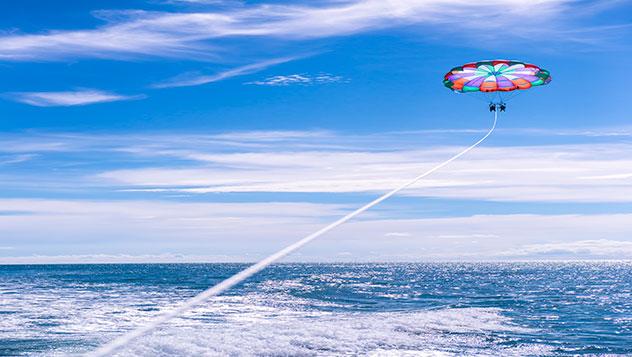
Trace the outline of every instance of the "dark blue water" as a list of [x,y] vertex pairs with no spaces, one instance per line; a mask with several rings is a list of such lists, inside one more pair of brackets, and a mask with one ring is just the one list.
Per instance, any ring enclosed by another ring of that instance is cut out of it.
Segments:
[[[285,264],[274,266],[227,294],[168,324],[154,334],[140,340],[120,355],[173,356],[207,355],[258,356],[325,356],[354,355],[387,356],[471,355],[525,356],[529,355],[632,354],[632,263],[602,262],[598,263],[338,264]],[[157,314],[242,269],[246,265],[232,264],[144,264],[140,265],[56,265],[0,266],[0,355],[62,355],[85,352],[146,321]]]

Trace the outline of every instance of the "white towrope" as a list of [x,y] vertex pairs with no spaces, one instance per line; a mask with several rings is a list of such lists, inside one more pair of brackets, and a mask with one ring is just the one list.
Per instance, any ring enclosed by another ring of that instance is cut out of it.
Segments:
[[238,273],[186,301],[176,308],[161,315],[146,325],[137,328],[117,338],[87,355],[93,357],[110,356],[136,339],[151,332],[160,325],[188,311],[212,297],[218,295],[255,274],[275,262],[336,227],[348,221],[363,212],[385,200],[452,162],[473,149],[490,136],[497,124],[498,112],[495,110],[493,125],[485,135],[475,143],[447,160],[383,195],[332,223],[286,247]]

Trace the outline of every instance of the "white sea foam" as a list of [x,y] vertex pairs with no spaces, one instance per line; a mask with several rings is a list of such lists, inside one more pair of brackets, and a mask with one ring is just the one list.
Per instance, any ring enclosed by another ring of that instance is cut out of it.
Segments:
[[[287,307],[273,307],[268,304],[261,304],[261,299],[271,296],[248,295],[244,297],[231,297],[218,299],[208,306],[193,312],[185,319],[180,319],[166,328],[140,341],[133,347],[120,353],[120,356],[189,356],[193,355],[230,356],[331,356],[358,355],[381,356],[428,356],[460,354],[510,355],[545,354],[549,351],[546,347],[534,345],[505,348],[499,344],[503,333],[526,333],[532,331],[516,325],[498,309],[488,308],[456,308],[411,312],[346,313],[296,309]],[[212,317],[214,321],[205,320],[205,316]]]
[[[605,348],[618,343],[616,352],[625,354],[628,350],[630,295],[626,271],[605,270],[599,279],[594,278],[594,266],[589,266],[587,278],[572,279],[574,270],[563,270],[559,264],[546,269],[550,283],[536,279],[535,285],[527,281],[524,289],[517,286],[496,296],[494,288],[510,284],[497,266],[492,270],[478,267],[477,287],[462,293],[472,282],[472,275],[461,276],[465,268],[453,265],[433,269],[435,274],[423,274],[422,266],[342,266],[337,267],[305,267],[284,266],[271,276],[278,277],[249,282],[229,296],[220,296],[164,326],[153,334],[140,339],[128,349],[121,351],[119,356],[393,356],[534,356],[585,352],[583,345],[598,346],[605,354],[612,351]],[[107,279],[91,278],[84,282],[58,268],[49,279],[46,266],[35,273],[7,274],[0,282],[0,355],[64,356],[84,353],[149,320],[199,291],[188,279],[186,285],[176,277],[163,283],[163,270],[194,271],[199,267],[167,267],[146,269],[156,275],[146,281],[136,281],[134,277],[146,274],[145,270],[132,266],[123,270],[138,273]],[[435,285],[419,280],[429,275],[438,281]],[[593,315],[586,316],[586,308],[598,306]],[[531,263],[525,279],[534,279]],[[86,274],[98,273],[100,269],[89,268]],[[82,269],[74,268],[70,274],[82,273]],[[577,297],[594,295],[593,301]],[[576,325],[566,328],[569,321]],[[429,309],[439,304],[443,308]],[[482,307],[491,305],[502,308]]]
[[[515,324],[497,308],[449,308],[410,312],[356,312],[330,311],[336,304],[298,298],[279,291],[273,286],[262,285],[262,291],[241,296],[227,296],[219,297],[166,326],[161,330],[141,340],[129,349],[120,352],[120,356],[324,356],[358,355],[379,356],[439,356],[466,352],[470,354],[520,355],[528,349],[537,349],[539,355],[547,353],[545,348],[532,345],[511,349],[501,347],[502,333],[527,333],[531,331]],[[57,296],[50,290],[43,294],[32,291],[18,299],[6,297],[2,300],[5,309],[10,306],[17,313],[5,315],[0,321],[0,337],[17,339],[44,338],[66,334],[93,344],[104,342],[154,316],[163,310],[173,306],[177,301],[170,292],[129,292],[113,289],[106,295],[78,288],[71,294],[60,292]],[[62,355],[90,350],[88,345],[74,345],[70,348],[61,346],[41,355]]]

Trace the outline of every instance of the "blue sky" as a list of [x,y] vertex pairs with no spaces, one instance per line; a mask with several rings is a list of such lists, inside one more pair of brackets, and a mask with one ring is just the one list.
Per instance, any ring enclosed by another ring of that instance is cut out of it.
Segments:
[[535,63],[551,71],[554,80],[547,86],[526,91],[512,100],[493,137],[484,146],[396,198],[294,255],[290,260],[379,261],[535,259],[630,259],[632,252],[632,127],[625,79],[631,64],[632,5],[631,1],[495,0],[476,5],[463,0],[283,2],[279,1],[163,0],[55,3],[29,0],[0,4],[0,114],[0,262],[185,261],[249,261],[257,259],[363,203],[451,155],[483,135],[491,119],[480,97],[452,93],[441,85],[442,76],[453,66],[480,59],[509,58]]

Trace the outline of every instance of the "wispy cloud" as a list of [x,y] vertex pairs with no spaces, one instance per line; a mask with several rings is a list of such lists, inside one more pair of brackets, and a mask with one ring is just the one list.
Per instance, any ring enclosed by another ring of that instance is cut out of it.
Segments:
[[343,77],[326,73],[316,75],[302,74],[280,75],[269,77],[262,80],[247,82],[247,84],[266,86],[278,86],[301,85],[326,84],[330,83],[345,82],[348,80]]
[[618,180],[631,179],[632,177],[632,173],[622,173],[620,174],[603,175],[595,176],[591,176],[581,177],[581,179],[592,180]]
[[[314,147],[305,149],[267,148],[234,152],[202,152],[198,150],[166,151],[161,154],[192,161],[189,167],[160,167],[114,170],[101,173],[96,178],[141,191],[198,193],[233,192],[381,192],[389,189],[458,151],[460,147],[431,147],[393,151],[387,150],[379,151],[356,148],[332,149]],[[502,201],[569,201],[592,202],[630,202],[632,198],[632,183],[621,179],[621,168],[632,166],[632,158],[628,154],[632,148],[623,144],[573,144],[575,145],[486,147],[479,148],[467,157],[406,191],[405,195]],[[608,175],[603,180],[587,180],[585,177]],[[147,155],[161,155],[157,150]]]
[[[111,201],[23,199],[1,199],[0,206],[13,211],[30,213],[0,215],[4,245],[13,249],[0,251],[0,262],[36,261],[41,254],[41,262],[49,261],[50,256],[61,255],[61,259],[80,259],[100,261],[139,261],[143,259],[161,261],[194,261],[201,251],[212,252],[211,260],[255,260],[316,229],[346,212],[352,206],[336,204],[319,204],[300,202],[187,203],[183,202],[127,200]],[[632,259],[631,214],[571,215],[480,215],[459,217],[398,219],[389,218],[376,211],[360,220],[351,222],[328,235],[324,240],[308,247],[290,260],[341,260],[340,252],[353,252],[348,259],[413,261],[433,259],[442,260],[460,259],[473,260],[500,259],[568,259],[575,258],[598,259]]]
[[244,3],[240,0],[157,0],[158,2],[170,4],[183,4],[204,5],[239,5]]
[[[452,31],[465,28],[483,29],[485,36],[493,36],[493,29],[502,29],[502,37],[507,38],[513,33],[516,37],[533,38],[534,33],[545,33],[556,34],[572,8],[575,12],[580,5],[566,0],[540,0],[535,3],[512,0],[494,0],[482,2],[470,2],[462,0],[410,0],[406,1],[358,0],[345,0],[309,5],[302,4],[282,5],[272,3],[244,6],[238,5],[196,12],[120,11],[96,11],[98,17],[108,21],[105,25],[92,29],[61,31],[51,31],[39,34],[11,34],[0,37],[0,59],[17,61],[24,60],[48,60],[69,57],[123,57],[144,55],[159,56],[186,56],[192,58],[207,58],[218,53],[219,39],[232,38],[271,38],[291,41],[348,35],[381,29],[415,24],[432,25],[436,28]],[[485,14],[484,21],[471,14]]]
[[280,131],[269,130],[265,131],[253,131],[231,132],[221,133],[210,136],[215,139],[238,141],[246,141],[262,143],[263,142],[268,142],[275,143],[289,141],[298,142],[302,141],[326,139],[334,136],[334,134],[323,130],[315,131],[292,131],[286,130]]
[[[418,219],[381,219],[377,217],[359,222],[355,222],[337,232],[332,233],[335,239],[347,240],[346,246],[352,247],[362,245],[365,251],[374,250],[378,252],[377,256],[390,257],[401,260],[416,260],[422,257],[429,259],[448,260],[457,259],[472,260],[573,259],[632,259],[632,241],[630,237],[631,227],[626,223],[632,216],[628,214],[596,215],[477,215],[466,217],[461,217]],[[398,244],[392,244],[393,237],[384,237],[395,229],[410,235],[397,237]]]
[[411,233],[407,232],[389,232],[383,235],[386,237],[410,237],[411,235]]
[[[119,264],[142,263],[209,263],[225,262],[229,263],[240,262],[248,262],[253,261],[254,257],[236,254],[232,255],[211,254],[203,255],[168,253],[162,253],[160,254],[92,254],[52,255],[37,254],[29,255],[0,257],[0,264],[88,264],[115,263]],[[4,248],[0,246],[0,251]]]
[[534,244],[525,245],[519,248],[501,252],[497,255],[501,256],[521,258],[539,257],[540,258],[545,257],[580,258],[587,258],[632,259],[632,241],[626,241],[603,239],[594,239],[590,240],[584,240],[568,242],[561,242]]
[[[314,228],[321,220],[341,215],[348,208],[344,205],[301,202],[254,202],[232,203],[228,202],[206,203],[176,202],[172,201],[108,200],[0,199],[0,207],[7,211],[0,215],[0,225],[2,231],[3,245],[15,247],[14,251],[21,251],[21,247],[31,245],[30,251],[39,254],[73,254],[62,244],[72,241],[91,246],[89,251],[108,254],[132,253],[127,247],[132,249],[137,254],[162,254],[168,246],[189,254],[197,254],[202,246],[206,247],[205,251],[214,251],[211,247],[215,245],[223,251],[216,254],[244,253],[239,247],[247,243],[256,250],[248,252],[264,254],[280,244]],[[284,234],[280,231],[291,226]]]
[[100,103],[129,100],[142,99],[144,95],[123,95],[105,91],[92,89],[82,89],[84,90],[49,92],[19,92],[7,93],[3,96],[10,100],[34,106],[44,107],[65,106],[77,106]]
[[205,75],[198,73],[186,73],[161,82],[156,83],[151,87],[158,88],[168,88],[175,87],[196,86],[206,84],[223,80],[234,77],[255,73],[270,67],[296,59],[298,57],[284,57],[260,62],[238,67],[210,75]]
[[[41,163],[49,163],[59,182],[73,188],[97,186],[120,192],[162,192],[166,194],[200,194],[237,192],[266,193],[374,193],[388,190],[455,153],[476,137],[475,133],[438,134],[434,132],[386,133],[359,135],[344,135],[323,131],[259,131],[255,132],[233,132],[204,135],[93,135],[63,134],[0,140],[0,152],[41,155]],[[561,145],[484,146],[470,153],[464,158],[402,193],[410,196],[499,201],[560,202],[632,202],[632,184],[627,168],[632,167],[631,146],[625,143],[608,144],[593,135],[574,139],[580,142]],[[108,157],[107,166],[86,167],[80,176],[74,171],[72,177],[62,178],[63,171],[53,170],[55,161],[63,150],[63,165],[81,164],[90,155],[96,158]],[[5,172],[4,178],[18,185],[35,184],[17,171],[13,173]]]
[[38,155],[32,154],[19,154],[21,155],[16,155],[9,157],[4,157],[0,156],[0,165],[7,165],[20,163],[28,161],[32,159]]

